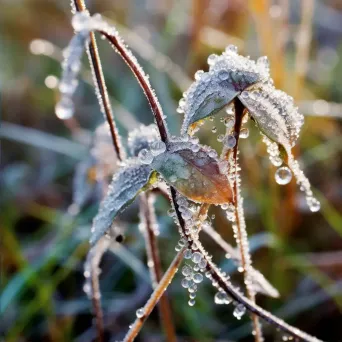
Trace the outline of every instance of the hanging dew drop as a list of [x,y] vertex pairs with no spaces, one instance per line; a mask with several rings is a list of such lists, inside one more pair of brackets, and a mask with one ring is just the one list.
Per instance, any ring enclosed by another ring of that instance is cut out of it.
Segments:
[[195,273],[192,278],[195,283],[201,283],[203,280],[203,275],[200,273]]
[[240,134],[240,138],[244,139],[248,138],[249,134],[249,130],[247,128],[243,128],[242,130],[241,128]]
[[195,300],[194,299],[190,299],[188,302],[188,305],[192,307],[193,306],[195,305]]
[[74,105],[72,100],[68,97],[62,97],[62,98],[57,104],[55,108],[55,112],[57,117],[60,119],[64,120],[68,119],[72,117],[74,113]]
[[199,252],[194,252],[192,256],[192,261],[197,264],[198,263],[201,261],[202,257],[201,253]]
[[144,308],[139,308],[136,312],[137,319],[138,318],[142,318],[144,315]]
[[182,273],[184,276],[188,276],[191,275],[192,271],[190,267],[188,266],[184,266],[182,269]]
[[187,259],[191,259],[192,255],[192,253],[191,249],[187,249],[184,253],[184,258]]
[[225,140],[225,146],[229,149],[233,149],[236,144],[236,140],[234,136],[232,135],[228,135]]
[[289,183],[291,181],[292,177],[292,173],[290,169],[286,166],[278,168],[275,174],[275,179],[277,183],[281,185],[285,185]]
[[233,312],[233,314],[239,321],[245,313],[246,312],[246,308],[241,304],[238,304],[235,308]]
[[185,278],[184,278],[181,283],[182,287],[184,288],[188,288],[189,286],[189,280]]

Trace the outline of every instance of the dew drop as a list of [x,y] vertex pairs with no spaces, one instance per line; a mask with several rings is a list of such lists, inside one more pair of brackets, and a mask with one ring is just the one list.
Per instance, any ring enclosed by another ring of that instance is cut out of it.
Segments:
[[68,119],[72,117],[74,113],[74,105],[72,99],[71,99],[68,97],[62,97],[62,98],[56,105],[55,110],[56,116],[60,119],[64,120]]
[[144,315],[144,308],[139,308],[136,312],[137,319],[138,318],[142,318]]
[[187,276],[191,275],[192,271],[192,269],[188,266],[184,266],[182,269],[182,274],[185,276]]
[[292,177],[292,173],[290,169],[287,167],[286,166],[278,168],[275,174],[275,179],[277,183],[281,185],[285,185],[289,183],[291,181]]
[[153,159],[153,155],[152,154],[149,150],[145,149],[143,149],[139,152],[138,157],[141,163],[148,165],[152,163]]
[[201,283],[203,280],[203,275],[200,273],[195,273],[192,278],[193,279],[195,283]]
[[225,292],[221,291],[220,291],[215,294],[214,301],[217,304],[228,304],[232,301]]
[[238,50],[237,46],[230,44],[232,45],[228,45],[225,50],[226,53],[237,53],[238,51]]
[[192,253],[191,249],[187,249],[184,253],[184,258],[187,259],[191,259],[192,255]]
[[204,71],[203,70],[199,70],[195,73],[194,78],[195,76],[195,80],[200,80],[202,76],[204,73]]
[[194,299],[190,299],[188,302],[189,307],[190,306],[194,306],[195,304],[195,300]]
[[245,314],[246,310],[246,309],[243,304],[238,304],[235,308],[233,312],[233,314],[239,321],[244,314]]
[[247,128],[243,128],[242,130],[241,128],[240,134],[240,138],[244,139],[248,138],[249,134],[249,130]]
[[198,263],[201,261],[202,257],[201,253],[199,252],[194,252],[192,256],[192,261],[197,264]]
[[234,136],[232,135],[228,135],[225,139],[225,143],[224,141],[225,146],[229,149],[232,149],[236,144],[236,140]]
[[225,136],[222,134],[221,134],[217,136],[217,140],[220,142],[222,142],[223,141]]
[[217,59],[219,57],[215,54],[212,54],[208,57],[207,61],[209,65],[213,65]]
[[153,156],[155,156],[159,155],[164,152],[165,152],[166,148],[166,146],[164,142],[160,141],[155,141],[150,144],[150,146],[151,152]]
[[190,284],[189,285],[189,280],[185,278],[181,281],[183,282],[181,283],[184,288],[187,289],[188,288]]
[[224,121],[224,125],[229,129],[233,127],[235,123],[235,118],[232,116],[225,118]]
[[218,132],[217,131],[217,128],[214,126],[211,131],[214,133]]
[[227,71],[223,70],[219,72],[218,77],[222,80],[227,80],[229,77],[229,73]]

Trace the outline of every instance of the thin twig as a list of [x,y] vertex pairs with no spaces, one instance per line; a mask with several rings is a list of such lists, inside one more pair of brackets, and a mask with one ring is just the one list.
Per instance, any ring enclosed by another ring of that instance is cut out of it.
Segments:
[[112,44],[113,46],[130,68],[136,77],[144,92],[147,98],[150,105],[156,121],[162,142],[168,142],[168,132],[164,118],[164,114],[157,98],[148,80],[144,74],[142,69],[138,62],[131,52],[125,45],[123,40],[117,36],[109,34],[108,32],[101,32]]
[[135,338],[141,329],[144,323],[149,316],[156,304],[157,304],[178,270],[178,268],[183,258],[185,246],[178,253],[171,264],[161,280],[158,285],[153,292],[150,298],[142,309],[141,314],[142,316],[139,315],[129,330],[125,337],[123,341],[126,342],[132,342]]
[[[113,143],[114,148],[117,156],[120,161],[123,157],[121,146],[120,137],[117,130],[113,117],[112,107],[111,106],[103,72],[100,57],[98,51],[95,35],[92,31],[90,34],[90,40],[87,51],[94,78],[96,81],[95,86],[98,90],[100,95],[98,98],[100,102],[108,122]],[[75,7],[77,12],[86,11],[87,9],[84,0],[74,0]]]
[[[150,193],[144,193],[140,195],[140,202],[141,222],[143,226],[146,247],[148,260],[148,265],[151,277],[153,289],[156,289],[162,278],[163,273],[162,270],[160,257],[156,235],[157,224],[153,201],[154,196]],[[159,306],[161,323],[163,324],[167,339],[168,342],[176,342],[176,336],[171,312],[170,303],[167,294],[165,293],[160,299]]]
[[[244,222],[243,223],[244,218],[241,212],[243,210],[240,195],[240,191],[238,181],[238,144],[244,111],[244,107],[240,100],[237,97],[234,101],[235,111],[235,117],[234,134],[236,141],[236,143],[233,149],[233,155],[235,171],[235,179],[233,187],[233,191],[235,199],[235,204],[236,232],[237,234],[236,239],[238,247],[240,251],[241,261],[241,266],[243,269],[248,298],[255,304],[255,292],[252,288],[253,285],[251,281],[250,270],[250,259],[247,235]],[[251,316],[254,328],[255,335],[255,341],[259,342],[263,341],[261,326],[257,315],[252,314]]]

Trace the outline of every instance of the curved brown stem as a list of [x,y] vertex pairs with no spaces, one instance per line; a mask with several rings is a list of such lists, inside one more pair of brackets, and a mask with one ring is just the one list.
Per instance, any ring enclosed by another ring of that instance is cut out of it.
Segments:
[[178,252],[178,253],[171,264],[152,294],[150,298],[146,304],[142,309],[142,316],[139,315],[129,330],[124,339],[124,342],[132,342],[135,338],[141,329],[144,323],[149,316],[155,306],[159,301],[163,295],[164,292],[167,288],[176,273],[181,262],[182,261],[185,247]]
[[[153,289],[156,289],[162,278],[163,273],[162,270],[161,263],[157,241],[155,232],[157,224],[153,202],[153,195],[150,193],[143,193],[140,197],[140,204],[141,222],[143,226],[146,247],[148,260],[148,265],[151,277]],[[166,334],[167,341],[172,342],[176,342],[176,335],[172,317],[170,303],[167,295],[165,292],[159,301],[160,318]]]

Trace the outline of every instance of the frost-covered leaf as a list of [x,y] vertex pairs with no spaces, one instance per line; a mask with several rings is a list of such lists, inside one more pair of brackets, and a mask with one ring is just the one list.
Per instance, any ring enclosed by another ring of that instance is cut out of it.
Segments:
[[288,146],[292,147],[297,140],[304,121],[303,115],[299,113],[293,102],[293,98],[282,91],[275,89],[271,83],[267,83],[265,84],[259,84],[250,88],[250,89],[243,91],[239,97],[241,101],[246,107],[262,132],[270,139],[280,144],[285,147]]
[[257,63],[248,58],[237,54],[236,46],[228,46],[225,52],[220,56],[213,55],[209,56],[208,61],[210,68],[208,72],[198,71],[195,75],[196,80],[185,94],[179,105],[178,112],[184,112],[185,116],[182,128],[182,133],[186,133],[190,126],[192,124],[216,113],[231,102],[235,97],[248,87],[258,82],[264,81],[269,78],[269,70],[265,59],[260,59]]
[[155,170],[159,172],[166,181],[177,189],[181,194],[194,201],[203,203],[220,204],[231,202],[233,198],[232,191],[226,175],[221,172],[216,152],[210,148],[189,142],[172,141],[167,144],[167,150],[163,153],[155,157],[151,165]]
[[157,126],[154,124],[148,125],[150,126],[141,125],[137,128],[129,132],[128,139],[128,147],[130,152],[132,156],[138,156],[139,152],[144,149],[148,149],[149,148],[151,143],[155,141],[160,139],[159,132],[158,134]]
[[152,178],[153,171],[149,165],[141,165],[134,162],[129,162],[126,166],[121,169],[117,174],[115,174],[110,185],[106,196],[100,205],[100,209],[93,222],[92,232],[90,242],[93,246],[97,242],[106,231],[110,228],[115,217],[133,201],[138,194],[153,182],[153,176]]

